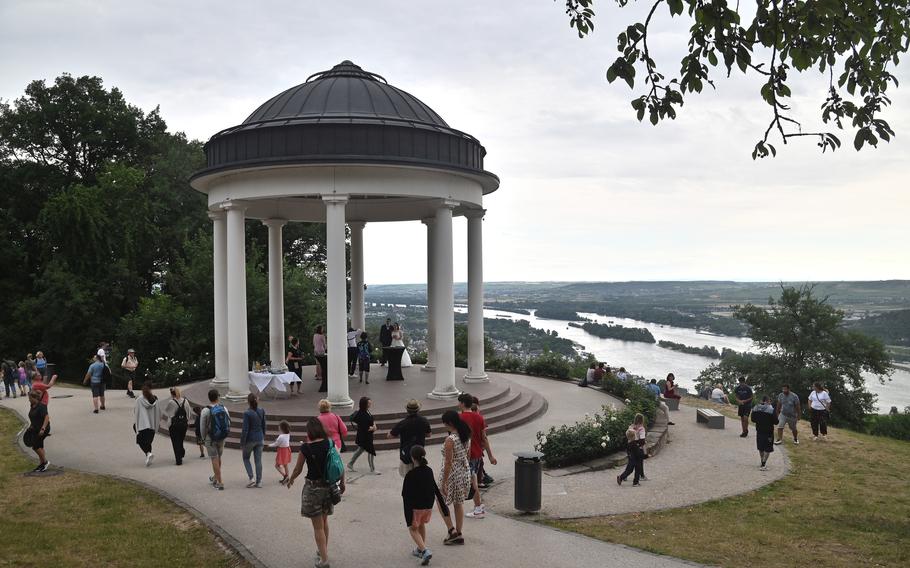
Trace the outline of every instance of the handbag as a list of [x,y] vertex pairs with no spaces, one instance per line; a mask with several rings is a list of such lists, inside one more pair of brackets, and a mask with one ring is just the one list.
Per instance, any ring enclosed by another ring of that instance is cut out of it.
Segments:
[[342,499],[342,495],[339,484],[338,482],[328,484],[329,497],[333,505],[336,505],[340,503]]
[[30,427],[25,432],[23,436],[23,441],[26,446],[30,448],[34,446],[37,437],[37,433],[34,429]]

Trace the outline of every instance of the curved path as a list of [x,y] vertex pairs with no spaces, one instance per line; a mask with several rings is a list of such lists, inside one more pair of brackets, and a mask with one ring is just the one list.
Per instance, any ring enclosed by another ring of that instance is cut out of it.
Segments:
[[[187,447],[188,457],[183,467],[174,467],[169,440],[160,434],[154,441],[156,462],[148,469],[132,433],[133,402],[120,392],[109,392],[107,412],[93,416],[88,390],[56,387],[52,395],[73,394],[71,398],[54,398],[49,405],[55,434],[47,441],[48,455],[53,465],[133,479],[157,489],[193,508],[232,539],[242,544],[260,565],[272,567],[309,566],[314,550],[309,522],[299,516],[299,486],[290,491],[277,484],[278,476],[271,467],[273,454],[265,454],[265,488],[248,490],[239,450],[225,450],[225,491],[219,492],[208,486],[209,461],[196,458],[196,447]],[[440,545],[444,530],[438,518],[430,524],[434,566],[478,565],[570,567],[588,565],[659,567],[688,566],[692,564],[492,514],[481,520],[466,519],[466,546],[453,548]],[[647,466],[655,490],[615,486],[611,472],[585,474],[544,482],[546,513],[571,516],[617,512],[605,503],[625,502],[618,491],[629,493],[628,503],[635,499],[639,508],[653,508],[685,490],[689,502],[720,496],[715,478],[748,475],[754,453],[754,439],[740,440],[729,427],[717,435],[735,438],[738,448],[750,448],[733,461],[727,455],[714,466],[706,465],[715,460],[714,444],[699,456],[686,451],[682,427],[676,441]],[[397,473],[397,451],[384,451],[376,457],[381,476],[349,474],[349,490],[332,519],[332,566],[407,566],[412,545],[402,519],[400,495],[401,480]],[[601,393],[550,380],[511,376],[507,377],[548,397],[549,411],[534,422],[491,438],[500,465],[489,468],[498,483],[488,494],[489,508],[511,514],[512,452],[530,448],[538,430],[576,420],[582,413],[596,411],[608,398]],[[28,405],[22,398],[0,402],[24,415]],[[434,447],[429,454],[437,471],[440,459]],[[616,495],[597,504],[591,504],[604,493]],[[737,484],[740,491],[752,488]],[[769,472],[765,482],[777,473]]]

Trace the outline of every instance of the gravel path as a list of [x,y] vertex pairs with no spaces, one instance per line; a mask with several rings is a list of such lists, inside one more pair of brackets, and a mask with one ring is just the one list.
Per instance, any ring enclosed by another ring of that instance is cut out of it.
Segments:
[[[543,517],[568,518],[604,515],[679,507],[751,491],[783,477],[790,468],[783,446],[777,446],[769,461],[767,471],[759,471],[759,458],[752,428],[748,438],[740,438],[741,429],[737,420],[726,417],[726,429],[716,430],[695,422],[695,407],[681,405],[679,411],[671,412],[671,418],[676,425],[670,427],[670,444],[666,445],[656,457],[645,461],[645,474],[649,479],[634,489],[629,481],[620,486],[615,483],[616,469],[559,477],[543,476]],[[596,392],[553,381],[529,377],[509,377],[523,385],[543,393],[554,406],[570,406],[577,395],[574,391],[588,391],[592,399],[598,396]],[[486,493],[485,500],[491,509],[505,512],[512,509],[514,486],[510,474]],[[581,406],[572,422],[594,409],[589,402]],[[549,426],[542,421],[530,424],[535,432]],[[507,439],[519,433],[520,429],[500,435]],[[601,403],[613,399],[601,394]],[[493,437],[494,449],[498,446],[499,437]]]
[[[54,435],[45,443],[52,465],[118,476],[139,481],[180,500],[248,550],[262,566],[275,567],[311,566],[314,550],[310,523],[299,515],[299,486],[290,491],[278,485],[278,478],[271,466],[274,454],[265,454],[265,488],[245,490],[246,477],[238,450],[226,450],[224,458],[225,491],[214,491],[208,484],[209,462],[198,459],[195,446],[187,447],[188,457],[183,467],[174,466],[169,440],[159,434],[154,441],[155,463],[147,469],[131,428],[134,404],[121,392],[108,392],[108,411],[93,416],[87,390],[56,387],[52,395],[73,394],[71,398],[52,399],[49,405]],[[544,566],[556,568],[597,565],[636,568],[692,566],[686,562],[510,519],[494,513],[481,520],[466,519],[466,546],[453,548],[441,546],[444,530],[441,520],[434,518],[430,526],[430,538],[434,552],[432,566]],[[401,481],[397,473],[397,451],[380,452],[376,461],[382,476],[350,474],[349,490],[331,518],[331,560],[334,567],[361,566],[398,567],[416,563],[409,553],[413,546],[404,527],[400,496]],[[544,379],[520,378],[523,383],[540,390],[550,400],[549,412],[532,424],[491,438],[501,464],[490,468],[491,474],[502,480],[494,492],[497,496],[508,494],[512,467],[511,452],[531,447],[535,431],[576,419],[576,415],[595,410],[607,399],[600,393]],[[593,476],[587,486],[572,492],[573,502],[580,503],[604,489]],[[28,403],[21,399],[0,401],[0,405],[12,408],[24,416]],[[438,446],[430,449],[431,465],[438,470],[440,459]],[[662,484],[655,462],[652,485]],[[547,505],[569,504],[547,495]],[[495,506],[506,513],[512,510],[510,502]],[[548,481],[547,493],[555,489]]]

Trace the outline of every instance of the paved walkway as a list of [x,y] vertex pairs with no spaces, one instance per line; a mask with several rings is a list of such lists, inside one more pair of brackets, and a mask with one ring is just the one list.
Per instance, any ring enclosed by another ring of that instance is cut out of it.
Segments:
[[[174,467],[169,441],[159,434],[154,443],[156,462],[148,469],[132,433],[133,402],[121,392],[109,392],[107,412],[93,416],[88,390],[58,387],[51,391],[53,395],[72,394],[71,398],[53,398],[49,406],[55,434],[47,442],[48,456],[54,465],[134,479],[164,491],[197,510],[248,549],[266,567],[309,566],[315,550],[309,522],[299,516],[299,486],[290,491],[277,484],[278,476],[271,467],[273,454],[266,454],[264,489],[248,489],[239,451],[227,450],[224,459],[226,490],[218,493],[208,485],[209,462],[195,457],[196,447],[189,447],[184,467]],[[642,488],[616,487],[611,471],[546,480],[544,501],[549,514],[576,516],[642,509],[700,501],[754,488],[784,473],[779,468],[758,477],[755,467],[754,437],[742,441],[729,426],[724,432],[684,425],[686,413],[694,423],[694,410],[674,414],[680,426],[675,442],[645,467],[652,480]],[[466,546],[453,548],[440,545],[445,532],[439,518],[432,521],[433,566],[477,565],[571,567],[586,565],[661,567],[687,566],[691,564],[491,514],[485,520],[466,520]],[[379,452],[376,464],[384,476],[350,474],[348,492],[332,519],[332,566],[403,566],[412,561],[408,554],[412,544],[403,523],[396,451]],[[530,448],[538,430],[573,421],[585,412],[596,411],[608,398],[600,393],[559,382],[528,377],[512,377],[517,381],[542,393],[550,402],[549,412],[535,422],[491,438],[500,465],[489,468],[498,481],[487,497],[492,509],[511,512],[512,452]],[[0,404],[24,414],[28,405],[23,399],[3,400]],[[437,470],[440,459],[437,446],[430,450],[431,463]],[[774,468],[781,467],[775,453]]]

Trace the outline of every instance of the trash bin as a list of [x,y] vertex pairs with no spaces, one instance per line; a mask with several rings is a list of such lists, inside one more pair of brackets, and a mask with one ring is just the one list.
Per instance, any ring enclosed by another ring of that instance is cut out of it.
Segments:
[[45,381],[49,381],[57,373],[56,368],[56,364],[52,363],[47,363],[45,373]]
[[513,454],[517,458],[515,462],[515,488],[514,505],[517,510],[528,513],[540,511],[541,507],[542,479],[542,463],[543,453],[534,451],[518,452]]

